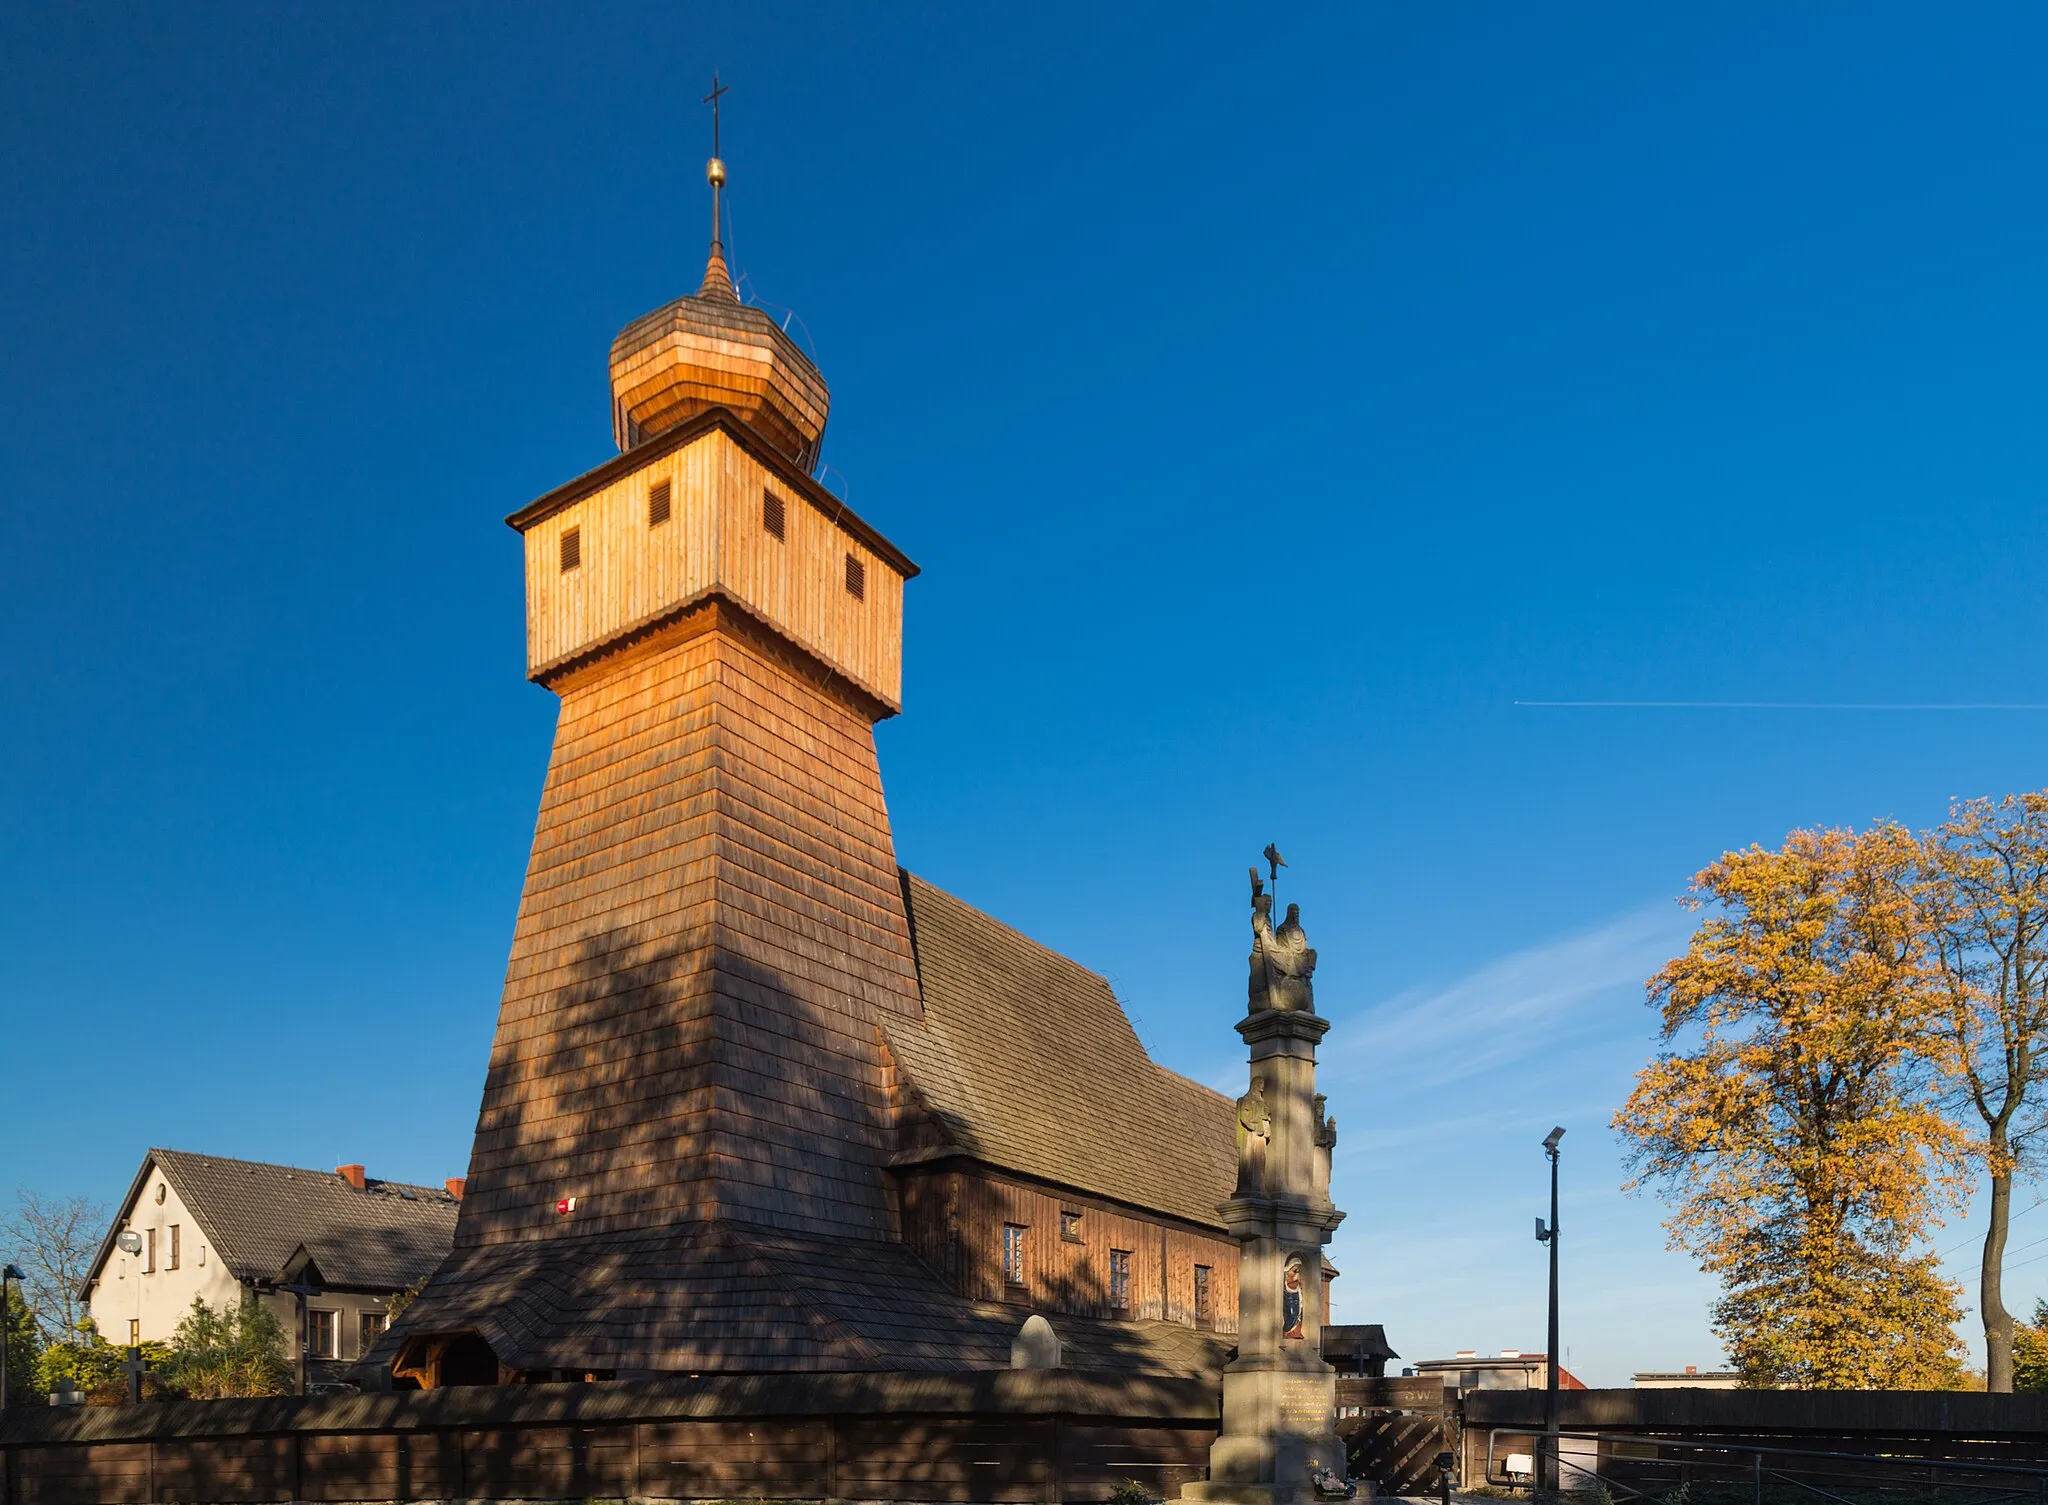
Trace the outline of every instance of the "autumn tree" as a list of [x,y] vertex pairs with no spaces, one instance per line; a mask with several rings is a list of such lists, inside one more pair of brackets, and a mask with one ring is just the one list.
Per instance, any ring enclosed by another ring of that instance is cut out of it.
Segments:
[[2048,1089],[2048,792],[1969,801],[1952,809],[1949,821],[1923,838],[1922,905],[1949,1005],[1957,1104],[1969,1122],[1990,1186],[1989,1220],[1982,1249],[1979,1302],[1986,1342],[1986,1388],[1998,1393],[2014,1389],[2015,1319],[2003,1303],[2002,1276],[2014,1179],[2031,1161],[2048,1119],[2041,1100]]
[[1695,877],[1687,903],[1709,912],[1685,951],[1649,982],[1666,1050],[1644,1068],[1613,1124],[1629,1148],[1632,1190],[1654,1184],[1675,1208],[1666,1228],[1723,1285],[1713,1324],[1747,1385],[1817,1388],[1935,1388],[1954,1383],[1960,1369],[1958,1288],[1942,1279],[1922,1236],[1962,1191],[1965,1142],[1935,1101],[1951,1043],[1948,1003],[1916,906],[1917,839],[1902,828],[1887,823],[1864,832],[1794,831],[1780,849],[1730,852]]

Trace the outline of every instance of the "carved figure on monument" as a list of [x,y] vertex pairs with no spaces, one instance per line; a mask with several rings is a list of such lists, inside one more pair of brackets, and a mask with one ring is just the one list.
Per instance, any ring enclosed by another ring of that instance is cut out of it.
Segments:
[[1337,1139],[1336,1120],[1325,1113],[1326,1096],[1318,1092],[1314,1096],[1312,1116],[1314,1127],[1314,1142],[1317,1153],[1315,1189],[1318,1195],[1327,1197],[1330,1183],[1334,1146]]
[[1302,1268],[1300,1258],[1288,1259],[1285,1269],[1283,1283],[1283,1327],[1281,1335],[1283,1339],[1305,1340]]
[[1271,1140],[1273,1125],[1265,1094],[1265,1078],[1253,1077],[1249,1091],[1237,1101],[1238,1195],[1262,1195],[1266,1185],[1266,1152]]
[[1299,904],[1290,904],[1277,931],[1271,921],[1273,897],[1265,891],[1265,884],[1252,869],[1254,943],[1249,960],[1248,1012],[1255,1013],[1265,1009],[1313,1012],[1312,978],[1318,954],[1309,946],[1299,920]]

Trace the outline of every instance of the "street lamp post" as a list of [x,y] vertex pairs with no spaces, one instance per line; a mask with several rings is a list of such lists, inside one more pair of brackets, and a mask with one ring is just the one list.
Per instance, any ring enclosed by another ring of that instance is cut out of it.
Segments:
[[11,1301],[8,1288],[10,1282],[23,1282],[26,1278],[25,1273],[16,1265],[9,1263],[0,1267],[0,1412],[4,1412],[10,1401],[8,1374],[9,1362],[8,1347],[12,1317]]
[[1550,1165],[1550,1217],[1548,1227],[1538,1218],[1537,1237],[1549,1247],[1545,1422],[1545,1438],[1539,1461],[1539,1485],[1554,1494],[1560,1486],[1559,1315],[1559,1259],[1558,1236],[1559,1176],[1559,1144],[1566,1131],[1562,1126],[1554,1128],[1542,1143]]
[[125,1229],[117,1235],[116,1246],[130,1258],[131,1271],[135,1280],[135,1299],[136,1319],[131,1328],[131,1341],[127,1348],[127,1360],[123,1367],[127,1378],[128,1399],[131,1404],[139,1403],[142,1395],[142,1376],[145,1370],[140,1349],[140,1311],[141,1299],[140,1266],[136,1259],[143,1247],[143,1240],[140,1234],[131,1229]]

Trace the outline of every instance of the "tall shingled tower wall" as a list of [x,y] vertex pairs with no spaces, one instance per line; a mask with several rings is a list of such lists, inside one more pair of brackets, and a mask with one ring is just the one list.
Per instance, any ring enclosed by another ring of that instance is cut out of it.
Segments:
[[880,1019],[919,1014],[917,979],[871,726],[899,707],[903,583],[915,566],[809,479],[805,466],[826,418],[823,379],[768,317],[736,301],[716,246],[703,289],[627,326],[612,350],[619,459],[514,514],[526,548],[529,674],[561,696],[560,715],[512,949],[457,1236],[457,1248],[725,1218],[828,1236],[887,1237],[887,1068]]

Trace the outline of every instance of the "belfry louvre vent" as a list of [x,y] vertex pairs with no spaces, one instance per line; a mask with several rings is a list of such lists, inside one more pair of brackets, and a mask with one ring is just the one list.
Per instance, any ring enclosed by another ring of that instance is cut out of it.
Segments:
[[785,513],[783,499],[771,491],[764,490],[762,518],[764,530],[779,540],[785,540]]
[[648,527],[656,527],[670,520],[671,513],[671,481],[661,480],[652,485],[648,494]]
[[579,567],[581,562],[580,545],[580,528],[570,528],[561,535],[560,544],[560,570],[565,573]]
[[865,568],[863,563],[849,552],[845,557],[845,587],[847,592],[857,600],[864,600],[865,590]]

